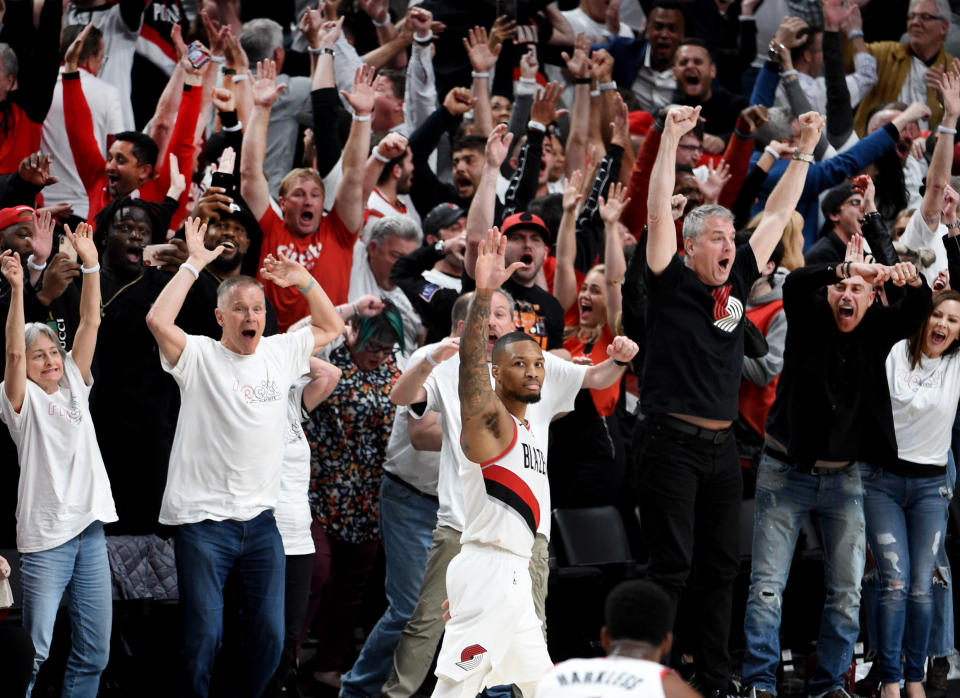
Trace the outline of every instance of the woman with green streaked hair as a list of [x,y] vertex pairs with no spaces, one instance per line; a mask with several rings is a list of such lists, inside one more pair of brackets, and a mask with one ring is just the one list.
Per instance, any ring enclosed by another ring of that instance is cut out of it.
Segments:
[[399,374],[394,355],[404,349],[403,322],[399,311],[390,301],[383,301],[383,308],[375,316],[351,319],[345,342],[331,352],[328,361],[342,370],[342,376],[333,393],[315,409],[303,428],[311,449],[311,477],[309,497],[313,521],[311,527],[316,549],[309,607],[300,636],[301,642],[311,627],[319,643],[308,682],[315,689],[322,689],[317,683],[338,687],[346,653],[353,640],[352,633],[362,601],[362,594],[379,547],[378,504],[386,450],[393,424],[395,408],[388,395]]

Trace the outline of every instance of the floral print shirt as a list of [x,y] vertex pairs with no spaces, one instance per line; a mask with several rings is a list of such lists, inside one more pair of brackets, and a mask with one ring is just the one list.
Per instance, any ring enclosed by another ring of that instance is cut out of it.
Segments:
[[378,538],[378,503],[386,448],[394,421],[395,407],[389,398],[390,390],[400,374],[392,356],[373,371],[363,371],[356,366],[345,344],[331,352],[330,362],[344,371],[333,393],[313,411],[303,428],[311,450],[311,477],[309,498],[312,514],[327,533],[337,539],[351,543],[367,542]]

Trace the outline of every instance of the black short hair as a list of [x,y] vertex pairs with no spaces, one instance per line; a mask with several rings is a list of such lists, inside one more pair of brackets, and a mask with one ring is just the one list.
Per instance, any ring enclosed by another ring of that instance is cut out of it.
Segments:
[[143,165],[148,164],[155,167],[158,156],[158,147],[155,141],[149,135],[136,131],[123,131],[115,135],[115,141],[123,141],[131,143],[131,149],[132,155],[136,158],[139,165]]
[[385,68],[378,70],[377,75],[388,78],[390,80],[392,92],[395,98],[400,100],[405,99],[406,75],[406,71],[398,69]]
[[714,52],[710,44],[706,41],[697,37],[686,37],[679,42],[677,49],[677,51],[684,46],[695,46],[703,48],[707,53],[712,63],[716,63]]
[[473,150],[482,154],[486,152],[487,137],[473,134],[468,134],[461,137],[455,141],[450,152],[456,152],[462,150]]
[[652,13],[654,9],[674,10],[684,13],[684,4],[677,0],[655,0],[652,5],[648,14]]
[[[101,30],[93,25],[88,35],[81,48],[77,63],[82,64],[89,58],[99,52],[103,44],[103,36]],[[60,59],[63,63],[67,50],[86,26],[83,24],[73,24],[63,28],[60,46]]]
[[815,25],[811,25],[805,27],[797,32],[797,38],[803,38],[803,42],[797,46],[791,49],[791,60],[795,63],[808,48],[810,48],[816,36],[823,32],[823,28]]
[[553,194],[546,194],[530,201],[526,210],[529,213],[539,216],[544,222],[547,228],[552,231],[558,231],[563,214],[562,205],[563,194],[557,193]]
[[498,358],[508,345],[521,341],[530,341],[540,347],[539,342],[532,336],[521,331],[513,331],[502,336],[496,340],[492,352],[493,363],[497,363]]
[[660,645],[666,638],[671,629],[672,621],[672,603],[669,597],[661,587],[649,580],[629,580],[620,584],[611,591],[605,602],[605,626],[611,641],[631,640]]

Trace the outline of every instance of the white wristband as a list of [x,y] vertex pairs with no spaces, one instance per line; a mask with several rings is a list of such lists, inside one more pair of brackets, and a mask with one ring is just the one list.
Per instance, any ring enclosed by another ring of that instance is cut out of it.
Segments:
[[599,91],[616,90],[617,88],[617,83],[614,81],[610,81],[608,82],[604,82],[598,83],[597,87]]
[[590,97],[592,98],[596,98],[600,97],[601,93],[599,89],[595,89],[590,91]]
[[425,359],[432,365],[430,366],[436,367],[440,365],[440,362],[436,361],[432,356],[432,352],[427,352],[426,356],[425,354]]
[[779,160],[780,156],[778,152],[768,145],[764,147],[764,152],[771,155],[775,161]]
[[518,81],[523,84],[529,84],[533,85],[537,84],[536,78],[530,77],[520,77]]
[[185,262],[180,265],[179,269],[189,271],[193,276],[196,281],[199,277],[199,271],[192,265],[188,262]]
[[957,129],[953,128],[946,127],[942,125],[937,125],[937,132],[952,135],[957,135]]
[[470,76],[474,79],[489,79],[489,72],[480,72],[472,71]]
[[391,160],[381,155],[378,148],[373,151],[373,155],[378,161],[386,164]]
[[532,120],[528,121],[527,128],[530,129],[539,131],[545,133],[547,129],[545,125],[538,121],[530,119]]
[[372,114],[362,115],[357,115],[355,112],[352,116],[352,120],[359,122],[369,122],[372,118]]
[[383,22],[379,22],[372,18],[370,18],[371,22],[375,27],[380,28],[385,27],[391,24],[389,13],[388,13],[387,18]]
[[81,266],[81,271],[83,275],[93,274],[99,272],[101,267],[99,263],[94,266],[89,268]]
[[242,73],[231,76],[232,83],[238,83],[249,79],[249,75],[245,73]]
[[431,28],[426,34],[416,34],[413,38],[416,43],[424,44],[429,42],[433,39],[434,35]]
[[226,58],[223,56],[209,55],[209,60],[214,63],[223,64],[226,62]]
[[853,40],[857,38],[864,38],[864,32],[861,30],[853,30],[847,34],[848,40]]
[[242,131],[243,125],[242,121],[238,121],[236,125],[231,127],[221,127],[221,131],[226,132],[237,132]]
[[31,269],[35,271],[43,271],[47,266],[46,262],[42,265],[35,264],[33,255],[32,254],[27,257],[27,266]]
[[798,76],[799,72],[795,69],[792,69],[781,72],[781,80],[791,76]]

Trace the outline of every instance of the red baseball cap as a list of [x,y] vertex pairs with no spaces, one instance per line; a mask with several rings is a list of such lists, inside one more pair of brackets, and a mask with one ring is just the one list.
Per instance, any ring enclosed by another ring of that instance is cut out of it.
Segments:
[[24,205],[17,206],[0,209],[0,230],[4,229],[20,222],[26,218],[32,221],[36,216],[36,211],[32,207]]
[[542,219],[537,215],[527,212],[519,212],[507,217],[502,223],[500,227],[501,234],[508,235],[513,231],[521,229],[528,229],[536,231],[540,233],[545,243],[549,245],[552,241],[553,235]]
[[653,116],[649,113],[645,111],[633,111],[628,114],[629,131],[631,135],[641,135],[646,136],[650,128],[653,124],[654,120]]

